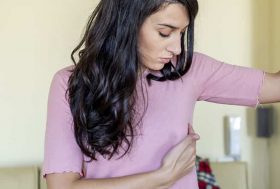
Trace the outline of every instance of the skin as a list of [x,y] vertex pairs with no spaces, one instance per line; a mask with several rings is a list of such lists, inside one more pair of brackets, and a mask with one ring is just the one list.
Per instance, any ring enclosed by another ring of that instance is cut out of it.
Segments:
[[262,87],[261,88],[259,99],[259,101],[261,104],[265,104],[270,103],[280,102],[280,71],[276,73],[265,73],[265,76]]
[[140,55],[141,62],[145,70],[146,69],[155,70],[159,70],[163,68],[165,63],[168,63],[171,58],[181,53],[181,37],[182,33],[186,30],[189,23],[189,18],[186,10],[184,6],[180,4],[169,4],[159,11],[147,18],[144,22],[139,32],[138,43],[138,47]]

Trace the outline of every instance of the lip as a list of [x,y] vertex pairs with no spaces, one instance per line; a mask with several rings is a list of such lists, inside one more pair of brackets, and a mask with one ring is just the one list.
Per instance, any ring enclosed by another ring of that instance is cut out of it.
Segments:
[[171,61],[171,58],[160,58],[160,61],[163,63],[167,63]]

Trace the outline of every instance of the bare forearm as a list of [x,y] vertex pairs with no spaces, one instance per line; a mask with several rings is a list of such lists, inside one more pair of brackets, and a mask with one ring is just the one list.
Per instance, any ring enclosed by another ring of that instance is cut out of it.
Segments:
[[149,189],[168,189],[172,184],[161,171],[153,171],[155,172],[151,172],[140,174],[138,174],[121,177],[114,178],[98,179],[80,179],[74,182],[73,183],[71,189],[144,189],[142,188]]
[[260,103],[265,104],[265,103],[269,103],[280,102],[280,72],[276,72],[278,73],[266,73],[263,85],[262,85],[260,97]]

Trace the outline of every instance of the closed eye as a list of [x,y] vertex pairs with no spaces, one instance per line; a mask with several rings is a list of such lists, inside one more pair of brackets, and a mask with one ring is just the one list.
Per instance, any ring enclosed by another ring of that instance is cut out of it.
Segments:
[[159,35],[162,37],[166,38],[170,36],[169,34],[167,35],[160,32],[159,31]]

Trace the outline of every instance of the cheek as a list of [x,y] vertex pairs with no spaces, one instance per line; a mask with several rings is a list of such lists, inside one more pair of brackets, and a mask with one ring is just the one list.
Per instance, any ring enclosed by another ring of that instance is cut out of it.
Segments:
[[160,40],[150,40],[147,45],[146,53],[151,57],[149,58],[156,59],[157,59],[161,57],[164,52],[164,46]]
[[161,49],[160,48],[162,45],[162,40],[161,40],[159,35],[154,31],[152,32],[147,32],[142,34],[144,35],[141,35],[141,42],[140,42],[142,49],[151,53],[152,52],[156,52]]
[[161,50],[163,46],[164,46],[163,41],[160,36],[156,33],[154,35],[150,37],[148,42],[149,44],[150,50],[153,51],[157,51]]

